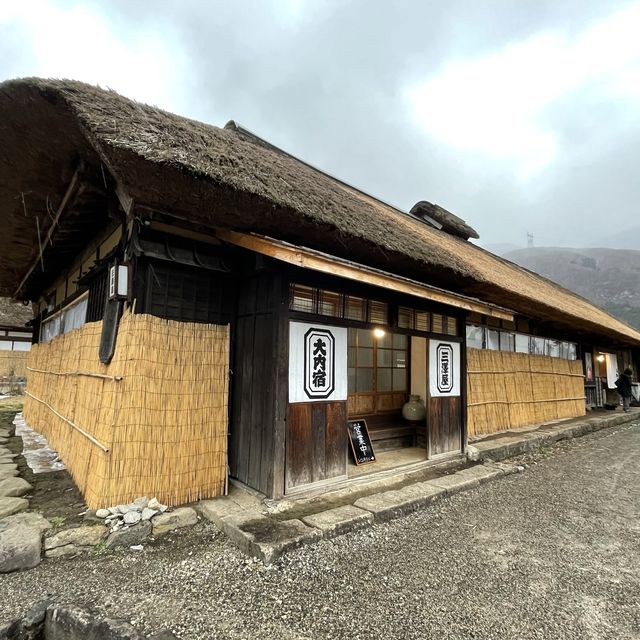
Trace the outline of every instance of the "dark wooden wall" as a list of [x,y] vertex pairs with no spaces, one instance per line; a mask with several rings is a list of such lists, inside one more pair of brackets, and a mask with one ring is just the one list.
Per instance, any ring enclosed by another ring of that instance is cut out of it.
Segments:
[[[461,396],[456,397],[432,397],[429,401],[429,414],[428,418],[429,430],[429,457],[445,453],[462,451],[462,401]],[[467,380],[463,379],[465,385]]]
[[287,423],[286,452],[286,488],[290,489],[312,483],[345,476],[347,456],[346,401],[330,402],[298,403],[289,405]]
[[229,459],[230,475],[270,497],[281,497],[284,492],[284,426],[286,415],[288,348],[285,329],[286,317],[281,308],[287,298],[280,275],[265,271],[249,276],[240,284],[237,317],[233,331],[234,335]]

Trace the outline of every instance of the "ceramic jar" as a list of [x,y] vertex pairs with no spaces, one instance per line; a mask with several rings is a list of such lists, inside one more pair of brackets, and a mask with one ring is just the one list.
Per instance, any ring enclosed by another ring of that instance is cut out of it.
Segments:
[[422,400],[419,395],[410,395],[409,401],[404,404],[401,411],[404,419],[411,422],[419,422],[425,419],[426,413],[426,408]]

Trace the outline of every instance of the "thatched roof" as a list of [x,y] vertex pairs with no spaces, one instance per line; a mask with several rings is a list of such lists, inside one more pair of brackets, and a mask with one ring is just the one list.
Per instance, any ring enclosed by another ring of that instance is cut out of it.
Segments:
[[32,319],[32,313],[31,306],[26,306],[20,303],[13,302],[8,298],[0,297],[0,326],[7,326],[19,328],[25,327],[26,323]]
[[[505,306],[525,315],[555,323],[573,331],[602,336],[628,344],[640,344],[640,333],[573,293],[443,230],[438,230],[335,179],[233,127],[221,129],[131,101],[114,92],[71,81],[28,79],[0,83],[0,201],[0,218],[8,232],[0,235],[0,293],[11,293],[37,255],[38,240],[32,216],[39,214],[46,225],[46,198],[59,201],[74,164],[79,156],[92,166],[101,165],[138,204],[176,216],[193,225],[251,231],[295,243]],[[22,193],[27,199],[27,216],[21,203]],[[38,289],[33,283],[25,288],[32,292]]]

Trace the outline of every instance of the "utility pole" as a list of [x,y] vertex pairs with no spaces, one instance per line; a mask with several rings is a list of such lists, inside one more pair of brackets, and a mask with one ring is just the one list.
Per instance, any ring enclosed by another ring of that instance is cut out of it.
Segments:
[[534,237],[533,233],[527,232],[527,247],[530,248],[534,247]]

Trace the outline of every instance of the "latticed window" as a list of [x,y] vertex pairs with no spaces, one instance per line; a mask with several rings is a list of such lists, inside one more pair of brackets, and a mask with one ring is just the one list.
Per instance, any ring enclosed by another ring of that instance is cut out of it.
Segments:
[[377,324],[387,325],[389,321],[388,304],[380,301],[370,300],[355,296],[347,295],[299,284],[292,284],[290,288],[290,301],[289,306],[290,310],[317,315],[340,318]]
[[408,336],[401,334],[386,333],[377,338],[371,329],[362,329],[350,328],[348,334],[348,388],[351,406],[357,407],[351,413],[373,413],[396,410],[404,403],[408,387]]

